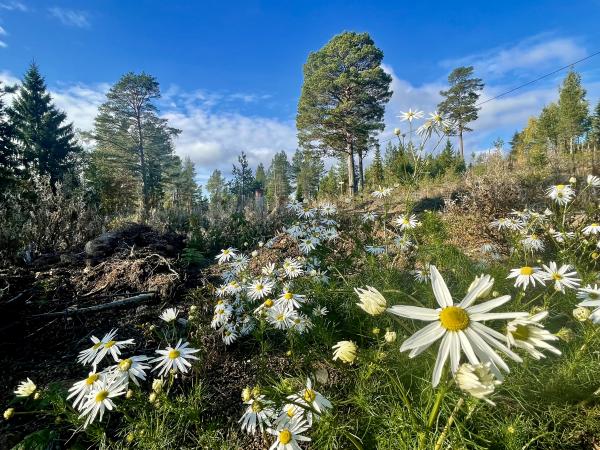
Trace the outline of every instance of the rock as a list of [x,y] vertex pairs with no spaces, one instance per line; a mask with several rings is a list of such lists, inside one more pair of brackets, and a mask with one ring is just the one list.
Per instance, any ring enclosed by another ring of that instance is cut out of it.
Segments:
[[118,243],[120,235],[116,232],[110,231],[112,232],[106,232],[95,238],[87,242],[84,249],[88,258],[95,259],[106,257],[113,253]]

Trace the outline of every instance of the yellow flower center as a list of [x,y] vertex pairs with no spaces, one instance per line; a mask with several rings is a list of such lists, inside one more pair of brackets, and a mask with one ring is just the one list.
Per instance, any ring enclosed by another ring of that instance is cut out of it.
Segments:
[[287,410],[286,415],[291,418],[294,417],[295,413],[295,408],[292,406],[290,406]]
[[520,269],[520,274],[526,276],[531,276],[534,272],[533,268],[529,266],[525,266]]
[[99,377],[99,374],[92,374],[88,376],[89,377],[85,380],[86,384],[87,385],[91,385],[96,382]]
[[177,350],[173,349],[169,351],[168,356],[171,359],[176,359],[180,356],[180,352]]
[[559,281],[563,279],[563,276],[561,274],[557,273],[553,273],[552,275],[552,279],[556,281]]
[[564,189],[565,187],[565,185],[561,184],[557,185],[556,186],[557,191],[560,191]]
[[285,319],[285,315],[280,313],[280,314],[277,315],[276,318],[277,321],[283,321]]
[[256,290],[260,291],[264,289],[264,286],[261,284],[259,284],[256,286]]
[[274,303],[272,299],[267,299],[264,303],[265,307],[269,308],[273,306]]
[[402,223],[406,225],[410,223],[409,222],[408,218],[403,218]]
[[590,299],[598,299],[600,298],[600,294],[599,294],[595,292],[591,292],[589,293],[588,294],[588,295]]
[[116,341],[112,340],[110,341],[105,344],[104,345],[105,348],[110,348],[116,344]]
[[230,251],[226,249],[227,250],[223,250],[223,255],[227,255],[231,252]]
[[107,390],[102,390],[96,394],[95,399],[96,403],[99,403],[103,401],[108,397],[109,393]]
[[262,411],[263,407],[260,401],[254,401],[251,406],[252,411],[256,413]]
[[307,388],[308,389],[305,389],[303,397],[306,402],[311,403],[316,399],[316,395],[315,392],[311,389]]
[[524,341],[528,339],[530,335],[530,331],[528,327],[524,325],[517,325],[515,331],[511,333],[515,339],[518,340]]
[[284,294],[284,298],[287,300],[291,300],[293,298],[293,294],[291,292],[287,292]]
[[131,367],[132,363],[131,359],[127,358],[129,359],[125,359],[119,362],[119,369],[123,371],[128,371]]
[[439,317],[442,326],[450,331],[458,331],[466,329],[469,325],[470,320],[467,312],[462,308],[455,306],[450,306],[445,308],[440,312]]
[[280,431],[279,436],[279,440],[281,444],[288,444],[291,440],[292,439],[292,435],[290,431],[287,428]]
[[598,223],[592,223],[590,226],[593,228],[595,228],[599,226]]

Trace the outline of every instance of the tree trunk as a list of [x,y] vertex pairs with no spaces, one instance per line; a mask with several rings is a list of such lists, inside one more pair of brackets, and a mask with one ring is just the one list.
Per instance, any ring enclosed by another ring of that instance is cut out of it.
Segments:
[[359,180],[358,178],[359,191],[363,191],[364,187],[364,181],[363,160],[363,152],[362,150],[358,150],[358,170]]
[[350,142],[348,145],[347,167],[348,173],[348,194],[352,197],[355,193],[355,177],[354,168],[355,168],[354,164],[353,151],[352,145]]
[[463,161],[465,160],[464,155],[464,148],[463,135],[463,131],[462,127],[459,127],[459,135],[460,151],[461,159],[462,157]]
[[140,167],[142,178],[143,209],[142,222],[145,222],[148,216],[149,210],[149,195],[147,175],[145,156],[144,146],[143,145],[143,137],[141,121],[141,117],[139,113],[138,113],[136,118],[138,133],[139,144],[138,149],[140,161]]

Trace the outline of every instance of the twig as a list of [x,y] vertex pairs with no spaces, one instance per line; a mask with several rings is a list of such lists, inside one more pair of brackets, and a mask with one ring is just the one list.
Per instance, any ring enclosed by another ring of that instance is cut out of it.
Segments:
[[47,317],[52,317],[69,316],[112,309],[129,306],[135,304],[154,298],[156,294],[154,293],[146,293],[125,299],[116,301],[109,303],[82,308],[77,308],[65,309],[64,311],[52,312],[30,316],[30,318]]

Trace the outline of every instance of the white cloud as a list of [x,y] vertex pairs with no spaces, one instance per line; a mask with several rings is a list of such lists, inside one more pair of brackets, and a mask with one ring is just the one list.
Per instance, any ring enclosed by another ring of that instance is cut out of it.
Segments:
[[8,43],[7,45],[4,41],[0,41],[0,48],[4,48],[8,47]]
[[549,67],[554,67],[568,64],[586,56],[587,52],[574,38],[551,37],[545,34],[526,39],[514,45],[492,49],[481,53],[457,59],[442,61],[441,65],[448,69],[464,65],[473,65],[477,74],[487,79],[501,77],[518,70],[531,69],[536,73]]
[[65,25],[70,26],[81,28],[86,28],[90,26],[87,13],[83,11],[74,10],[57,7],[53,7],[48,10],[52,16],[56,18]]
[[0,35],[6,35],[8,34],[5,29],[1,26],[0,27]]
[[24,12],[28,11],[28,9],[26,5],[21,2],[17,1],[10,1],[6,2],[0,2],[0,9],[2,9],[10,11],[19,11]]

